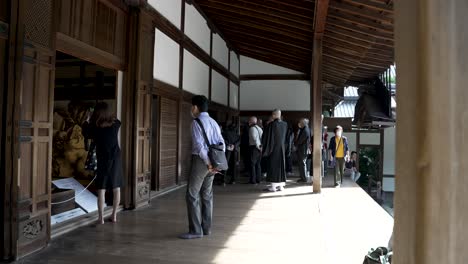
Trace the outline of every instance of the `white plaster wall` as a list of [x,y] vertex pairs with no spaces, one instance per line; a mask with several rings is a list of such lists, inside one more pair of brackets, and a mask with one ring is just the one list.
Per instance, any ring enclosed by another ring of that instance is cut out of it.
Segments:
[[228,83],[227,78],[220,74],[216,71],[212,69],[212,89],[211,100],[213,101],[227,106],[228,104],[228,89],[227,85]]
[[268,63],[248,57],[244,56],[240,56],[240,63],[241,67],[240,72],[241,75],[246,74],[301,74],[301,72],[296,71],[292,70],[279,66]]
[[227,69],[228,69],[229,65],[229,50],[227,46],[225,41],[223,40],[219,34],[213,34],[213,58]]
[[360,136],[360,144],[367,145],[380,145],[380,133],[361,133]]
[[[230,107],[234,109],[238,109],[239,98],[238,94],[239,88],[237,85],[232,82],[230,82]],[[241,93],[242,95],[242,90]]]
[[395,143],[396,129],[393,127],[389,128],[384,129],[384,161],[383,174],[386,175],[395,175]]
[[209,67],[189,52],[186,50],[184,50],[183,78],[183,89],[197,95],[204,95],[208,98],[209,90]]
[[234,51],[231,51],[230,54],[230,69],[231,73],[232,73],[237,77],[239,77],[239,59],[237,55]]
[[[208,26],[206,21],[203,16],[199,13],[193,5],[185,4],[185,34],[192,40],[202,48],[205,52],[210,53],[210,37],[211,31]],[[177,0],[171,0],[174,1],[179,1]]]
[[266,110],[270,111],[276,108],[289,111],[310,111],[310,83],[306,81],[284,80],[262,80],[258,81],[241,81],[240,110]]
[[[353,151],[357,151],[357,134],[354,132],[344,132],[343,135],[347,137],[348,141],[348,146],[350,154]],[[330,136],[329,134],[329,138],[331,138]],[[331,133],[331,134],[335,135],[332,133]]]
[[175,42],[170,38],[166,35],[160,31],[156,29],[155,37],[154,56],[154,61],[153,76],[154,78],[173,85],[177,87],[179,86],[179,56],[180,58],[179,44]]
[[152,6],[166,18],[179,29],[181,28],[181,11],[182,13],[181,6],[182,2],[177,0],[148,0],[148,3]]

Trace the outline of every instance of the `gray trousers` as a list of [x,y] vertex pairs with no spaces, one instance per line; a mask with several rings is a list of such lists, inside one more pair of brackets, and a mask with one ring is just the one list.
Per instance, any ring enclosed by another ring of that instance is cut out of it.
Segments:
[[307,155],[305,156],[298,155],[298,161],[300,177],[303,181],[308,182],[309,177],[308,172],[309,167],[307,163]]
[[341,184],[344,176],[344,168],[345,162],[344,158],[335,158],[336,161],[335,166],[335,176],[334,181],[335,179],[335,184]]
[[201,234],[210,232],[212,222],[213,200],[213,183],[214,175],[209,172],[206,165],[200,157],[196,155],[192,155],[192,163],[191,174],[188,181],[186,196],[186,200],[189,226],[189,233],[194,234]]

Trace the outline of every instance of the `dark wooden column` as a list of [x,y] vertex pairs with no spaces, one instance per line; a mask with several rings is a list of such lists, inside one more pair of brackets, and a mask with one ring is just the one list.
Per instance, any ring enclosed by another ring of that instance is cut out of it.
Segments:
[[321,151],[322,137],[322,75],[321,71],[322,65],[322,47],[323,31],[324,33],[329,1],[330,0],[318,0],[316,3],[316,12],[314,20],[314,34],[313,51],[311,81],[312,89],[311,108],[312,114],[313,144],[313,149],[312,153],[313,157],[313,192],[320,193],[322,184],[322,173],[321,169],[322,165],[322,155]]

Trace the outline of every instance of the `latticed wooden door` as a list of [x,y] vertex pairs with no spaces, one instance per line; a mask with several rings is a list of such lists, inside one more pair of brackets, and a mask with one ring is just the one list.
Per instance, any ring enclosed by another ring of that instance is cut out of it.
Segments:
[[24,0],[20,6],[24,8],[22,11],[24,24],[24,41],[21,80],[20,85],[16,88],[19,93],[19,139],[18,164],[16,174],[16,182],[19,189],[16,198],[18,231],[13,233],[16,238],[16,256],[21,257],[46,246],[50,238],[50,207],[51,185],[52,155],[53,95],[55,57],[55,34],[53,30],[53,0]]
[[139,45],[138,68],[136,114],[136,125],[137,129],[136,144],[136,185],[135,196],[136,206],[142,205],[146,203],[150,200],[151,176],[152,166],[151,152],[152,115],[152,89],[153,73],[151,65],[153,64],[154,30],[151,19],[144,11],[139,18]]

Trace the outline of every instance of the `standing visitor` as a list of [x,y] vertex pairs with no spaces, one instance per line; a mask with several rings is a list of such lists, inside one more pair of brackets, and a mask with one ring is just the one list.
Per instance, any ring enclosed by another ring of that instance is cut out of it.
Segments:
[[242,125],[242,129],[240,147],[240,153],[242,158],[243,164],[243,171],[241,172],[248,174],[250,173],[250,163],[249,142],[249,130],[250,128],[248,122]]
[[191,129],[192,133],[192,164],[191,173],[188,180],[186,198],[189,227],[189,232],[179,236],[179,238],[186,239],[193,239],[200,238],[204,236],[210,235],[211,231],[213,203],[213,181],[214,175],[218,172],[212,165],[208,155],[208,147],[204,137],[204,132],[206,132],[206,136],[210,144],[222,144],[225,149],[225,144],[219,127],[215,120],[210,117],[208,113],[208,100],[205,96],[197,95],[192,98],[192,107],[191,111],[192,115],[195,119],[192,123]]
[[257,124],[257,118],[253,116],[249,120],[249,127],[250,125],[249,134],[249,150],[251,159],[250,160],[251,166],[249,183],[253,184],[257,184],[261,182],[261,173],[262,141],[263,131]]
[[345,161],[349,156],[348,142],[346,137],[342,136],[343,130],[342,126],[337,126],[334,130],[335,136],[330,139],[329,150],[329,158],[330,162],[334,163],[335,171],[334,177],[335,187],[337,187],[341,185],[344,174],[344,165]]
[[104,224],[103,214],[105,203],[105,194],[106,190],[113,190],[113,209],[111,219],[112,222],[117,222],[117,209],[120,203],[120,189],[123,184],[123,174],[121,152],[118,141],[118,134],[121,124],[119,120],[115,118],[108,104],[104,102],[100,102],[95,107],[94,112],[88,114],[88,117],[82,127],[83,134],[86,139],[91,139],[96,149],[96,155],[97,165],[95,185],[98,191],[98,213],[99,215],[98,224]]
[[291,175],[292,175],[293,164],[292,151],[294,143],[294,132],[292,126],[288,125],[288,129],[286,139],[287,140],[286,145],[286,172],[288,176]]
[[278,190],[283,191],[286,181],[285,154],[286,136],[288,127],[287,123],[281,121],[281,110],[273,110],[272,115],[273,120],[268,126],[268,130],[266,134],[265,132],[265,137],[263,149],[263,156],[268,157],[267,172],[267,181],[271,183],[271,187],[266,190],[273,192]]
[[235,167],[236,159],[240,142],[240,137],[236,125],[233,123],[228,124],[223,134],[223,138],[224,138],[226,146],[226,159],[229,165],[229,169],[225,173],[225,183],[230,184],[235,184],[236,179],[235,178]]
[[310,130],[308,126],[309,124],[309,120],[303,117],[298,124],[299,128],[299,133],[296,142],[296,146],[299,165],[300,178],[298,182],[306,183],[310,181],[308,170],[307,161],[309,153],[309,146],[311,142],[311,137]]

